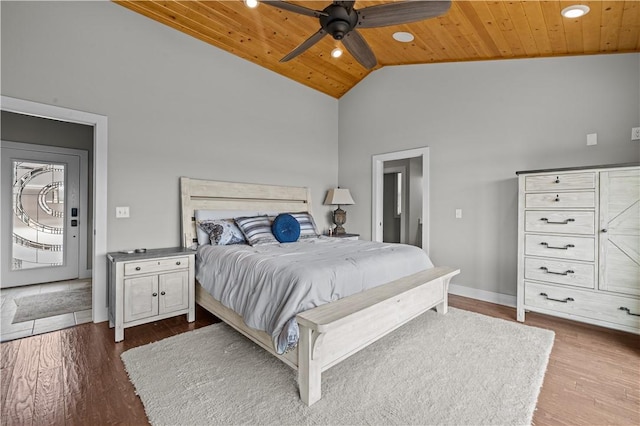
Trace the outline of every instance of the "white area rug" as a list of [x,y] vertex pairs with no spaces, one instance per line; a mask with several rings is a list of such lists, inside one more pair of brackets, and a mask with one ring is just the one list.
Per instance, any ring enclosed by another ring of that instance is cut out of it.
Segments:
[[530,424],[554,339],[554,332],[451,308],[445,316],[430,311],[322,374],[322,399],[309,408],[300,401],[294,371],[226,325],[216,324],[124,352],[121,357],[153,425],[258,424],[384,424],[519,425]]

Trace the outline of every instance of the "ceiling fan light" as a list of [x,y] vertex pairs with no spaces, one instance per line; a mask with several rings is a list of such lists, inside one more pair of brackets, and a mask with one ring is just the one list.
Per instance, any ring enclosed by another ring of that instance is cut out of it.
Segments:
[[586,15],[590,10],[589,6],[583,5],[573,5],[563,9],[560,14],[566,18],[577,18]]
[[339,58],[342,54],[343,52],[341,48],[337,47],[331,51],[331,56],[334,58]]
[[258,0],[244,0],[245,5],[250,8],[256,8],[258,5]]
[[414,38],[413,34],[406,32],[395,32],[392,36],[396,41],[408,43],[414,40]]

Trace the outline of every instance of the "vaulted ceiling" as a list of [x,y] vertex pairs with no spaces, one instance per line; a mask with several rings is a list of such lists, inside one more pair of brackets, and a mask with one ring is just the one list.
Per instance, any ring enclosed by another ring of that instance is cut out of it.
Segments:
[[[632,52],[640,52],[640,4],[638,0],[610,1],[454,1],[446,15],[414,23],[358,30],[376,55],[377,65],[369,71],[346,52],[338,59],[331,58],[330,51],[341,44],[330,36],[324,38],[294,59],[284,63],[279,60],[321,28],[317,18],[298,14],[263,4],[254,9],[247,8],[242,0],[226,1],[171,1],[149,0],[139,1],[115,0],[121,5],[148,17],[336,98],[343,95],[371,72],[384,66],[468,61]],[[560,16],[561,9],[573,4],[589,5],[590,12],[583,17],[570,19]],[[307,8],[321,10],[332,2],[328,1],[291,1]],[[398,31],[410,32],[415,38],[411,43],[400,43],[391,36]],[[359,0],[355,4],[355,9],[392,2]]]

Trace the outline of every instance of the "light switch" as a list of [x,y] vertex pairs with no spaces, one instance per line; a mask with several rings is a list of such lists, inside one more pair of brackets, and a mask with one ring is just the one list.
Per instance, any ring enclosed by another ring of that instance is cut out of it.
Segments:
[[462,209],[456,209],[455,212],[455,217],[458,219],[462,218]]
[[597,145],[597,133],[593,133],[591,134],[587,134],[587,144],[588,146]]

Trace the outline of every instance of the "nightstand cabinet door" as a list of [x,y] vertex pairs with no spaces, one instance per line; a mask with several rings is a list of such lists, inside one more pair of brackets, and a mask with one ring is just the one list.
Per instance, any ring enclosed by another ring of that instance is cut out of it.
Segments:
[[159,313],[162,314],[187,309],[189,306],[189,294],[188,290],[189,280],[189,276],[187,271],[181,271],[179,272],[163,274],[159,275]]
[[133,278],[124,280],[124,323],[158,315],[158,276],[147,276],[143,277]]

